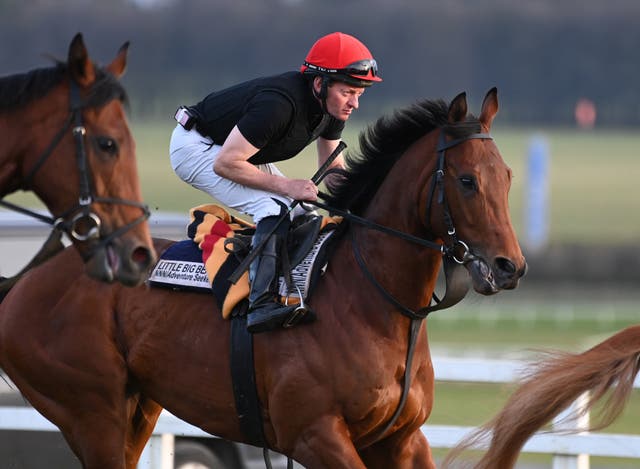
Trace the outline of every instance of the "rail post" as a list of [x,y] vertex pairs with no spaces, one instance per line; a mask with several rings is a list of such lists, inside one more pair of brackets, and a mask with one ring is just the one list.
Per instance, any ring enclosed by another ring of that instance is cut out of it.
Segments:
[[174,469],[175,437],[173,434],[153,434],[150,438],[145,447],[138,462],[137,469]]
[[[589,413],[584,411],[588,402],[589,396],[588,392],[583,394],[566,409],[557,416],[553,421],[552,425],[554,431],[565,431],[573,433],[586,433],[589,426]],[[590,469],[590,458],[589,454],[579,454],[575,455],[559,454],[554,454],[552,462],[552,469]]]

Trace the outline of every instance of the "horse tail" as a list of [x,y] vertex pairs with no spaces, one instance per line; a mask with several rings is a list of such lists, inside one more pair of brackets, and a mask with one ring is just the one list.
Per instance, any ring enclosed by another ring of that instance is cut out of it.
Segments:
[[476,465],[474,469],[501,468],[513,468],[524,444],[538,430],[570,405],[583,393],[590,391],[586,406],[581,412],[585,414],[600,400],[606,396],[596,422],[588,429],[593,430],[601,429],[611,424],[623,410],[633,389],[634,381],[640,369],[640,324],[623,330],[585,352],[578,354],[555,352],[548,353],[548,357],[533,367],[525,376],[502,410],[487,423],[467,437],[448,454],[444,462],[445,468],[464,451],[488,441],[489,449]]

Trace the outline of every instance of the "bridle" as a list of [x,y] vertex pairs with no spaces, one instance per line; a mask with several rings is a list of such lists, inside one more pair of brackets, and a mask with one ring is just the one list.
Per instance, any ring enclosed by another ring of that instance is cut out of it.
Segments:
[[[448,291],[450,277],[459,276],[457,266],[463,266],[477,258],[472,252],[467,243],[457,238],[457,234],[445,195],[444,184],[444,177],[446,166],[446,150],[472,139],[493,139],[489,133],[474,133],[458,139],[447,141],[443,130],[440,134],[436,151],[437,159],[426,207],[425,219],[428,226],[431,216],[432,205],[437,192],[436,203],[443,205],[443,217],[449,240],[449,244],[443,244],[424,238],[412,235],[371,221],[353,214],[345,210],[337,209],[320,202],[311,202],[311,204],[324,209],[331,213],[339,215],[352,222],[373,230],[379,231],[421,246],[441,252],[445,265],[445,272],[447,277]],[[445,297],[441,300],[434,296],[436,304],[420,308],[414,311],[403,305],[390,294],[374,277],[361,254],[356,237],[355,230],[351,230],[351,236],[353,251],[360,269],[386,300],[396,307],[404,315],[412,319],[424,319],[430,312],[452,306],[463,298],[466,290],[461,294],[457,293],[455,299]],[[459,278],[454,280],[459,283]]]
[[[56,134],[25,178],[22,187],[29,187],[35,175],[51,155],[73,123],[71,131],[75,142],[76,154],[76,162],[79,175],[79,196],[78,203],[55,218],[25,208],[0,199],[0,205],[52,225],[54,229],[65,233],[73,240],[84,242],[98,240],[97,244],[93,245],[92,252],[84,258],[91,257],[93,251],[108,244],[132,228],[148,219],[150,212],[146,205],[133,201],[118,198],[104,197],[98,197],[92,192],[85,142],[87,133],[82,118],[82,111],[86,106],[81,97],[79,88],[73,78],[70,82],[70,112],[62,127]],[[142,212],[141,216],[111,232],[106,236],[101,236],[102,219],[91,209],[92,203],[101,203],[127,205],[140,208]]]
[[[468,275],[463,266],[477,258],[466,243],[458,238],[451,214],[446,200],[444,186],[444,177],[446,166],[446,150],[472,139],[493,139],[489,133],[475,133],[450,141],[446,141],[445,131],[441,130],[436,150],[437,159],[426,207],[426,224],[429,225],[432,204],[437,191],[437,202],[443,206],[443,215],[446,228],[450,239],[448,244],[441,244],[375,223],[346,211],[336,209],[315,201],[311,204],[339,215],[352,222],[428,248],[442,252],[446,283],[446,291],[444,297],[440,299],[433,295],[434,304],[422,307],[415,311],[403,305],[375,279],[362,256],[356,239],[355,230],[351,230],[352,248],[359,267],[368,280],[388,302],[394,306],[404,315],[411,319],[402,387],[402,393],[396,410],[385,426],[372,437],[371,441],[379,440],[390,430],[403,410],[411,385],[411,368],[418,336],[422,323],[429,313],[452,306],[462,300],[468,291]],[[460,248],[462,253],[456,254]]]

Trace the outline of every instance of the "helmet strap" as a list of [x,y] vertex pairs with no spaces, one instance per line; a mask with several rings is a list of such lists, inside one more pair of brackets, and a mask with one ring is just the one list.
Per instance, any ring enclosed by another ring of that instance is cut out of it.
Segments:
[[[314,97],[321,102],[321,107],[324,113],[328,112],[327,110],[326,101],[328,94],[328,86],[330,78],[324,75],[318,75],[314,76],[314,78],[311,82],[311,86]],[[315,82],[315,78],[321,78],[321,84],[319,92],[316,91]]]

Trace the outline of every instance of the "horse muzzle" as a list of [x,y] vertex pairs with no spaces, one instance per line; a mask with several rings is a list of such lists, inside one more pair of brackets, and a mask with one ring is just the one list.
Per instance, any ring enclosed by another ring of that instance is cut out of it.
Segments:
[[154,264],[156,260],[155,252],[142,243],[138,243],[134,240],[113,239],[111,242],[97,245],[86,260],[85,264],[88,275],[97,280],[109,283],[119,282],[126,286],[137,286],[145,281],[149,270]]
[[523,258],[519,266],[510,259],[503,257],[496,257],[491,264],[487,262],[482,258],[477,256],[465,264],[465,265],[471,276],[475,292],[485,295],[492,295],[502,290],[509,290],[514,289],[518,286],[520,278],[525,275],[527,268],[526,262]]

